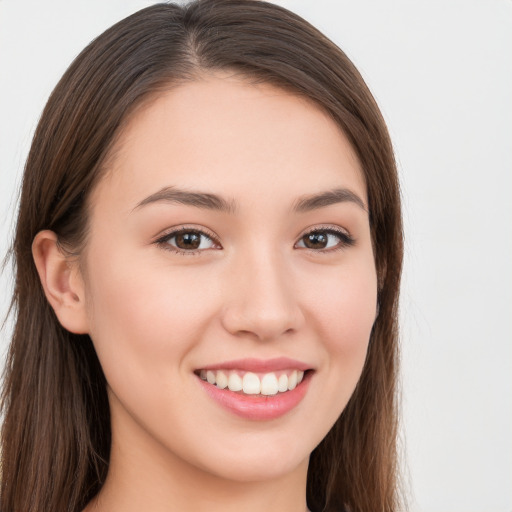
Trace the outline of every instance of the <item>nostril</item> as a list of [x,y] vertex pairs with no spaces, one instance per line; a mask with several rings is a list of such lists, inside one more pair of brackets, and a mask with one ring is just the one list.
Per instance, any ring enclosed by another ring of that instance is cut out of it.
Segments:
[[235,306],[223,314],[222,323],[224,328],[233,335],[240,338],[252,338],[263,341],[270,341],[278,339],[283,336],[290,336],[298,332],[302,324],[302,315],[299,311],[295,312],[290,310],[281,312],[260,310],[253,311],[249,308],[243,309],[243,306]]

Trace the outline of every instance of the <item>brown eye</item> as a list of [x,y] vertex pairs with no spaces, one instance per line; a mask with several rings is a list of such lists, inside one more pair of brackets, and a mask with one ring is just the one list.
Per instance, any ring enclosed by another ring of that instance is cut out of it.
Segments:
[[328,242],[328,236],[324,233],[319,232],[315,233],[311,233],[303,237],[304,246],[311,249],[323,249],[327,246]]
[[310,232],[300,238],[295,247],[316,250],[334,250],[348,247],[354,244],[354,240],[348,233],[334,229],[320,229]]
[[182,229],[182,230],[172,232],[157,240],[157,243],[165,248],[173,250],[183,253],[185,252],[192,253],[195,251],[203,251],[201,250],[216,248],[216,245],[210,236],[200,231],[194,230],[186,230]]
[[201,235],[197,233],[193,232],[185,232],[179,234],[175,236],[175,244],[178,248],[187,250],[188,249],[194,250],[199,248],[201,243]]

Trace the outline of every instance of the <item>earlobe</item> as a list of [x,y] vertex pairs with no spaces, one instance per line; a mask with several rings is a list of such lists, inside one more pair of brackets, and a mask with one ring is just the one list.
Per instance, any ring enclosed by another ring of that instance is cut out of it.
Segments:
[[58,237],[53,231],[45,230],[38,233],[34,239],[32,246],[32,252],[34,260],[44,292],[58,319],[62,326],[69,331],[78,334],[84,334],[88,332],[88,326],[85,302],[84,285],[77,262],[71,260],[58,244]]

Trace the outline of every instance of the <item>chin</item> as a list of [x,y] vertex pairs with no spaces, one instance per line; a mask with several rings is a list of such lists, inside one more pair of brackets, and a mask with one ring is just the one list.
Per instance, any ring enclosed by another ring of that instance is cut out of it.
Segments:
[[209,470],[222,479],[242,483],[259,482],[267,480],[279,480],[286,477],[305,465],[307,466],[309,458],[309,452],[306,457],[302,458],[278,457],[272,454],[264,456],[261,455],[252,457],[249,456],[241,457],[235,462],[223,463],[220,467],[212,468]]
[[297,470],[307,468],[310,454],[317,444],[316,440],[305,444],[304,434],[296,431],[292,433],[281,432],[278,436],[266,434],[256,436],[250,433],[238,433],[239,439],[238,446],[234,447],[218,442],[216,451],[205,449],[201,455],[201,459],[197,464],[207,472],[223,479],[243,483],[281,479]]

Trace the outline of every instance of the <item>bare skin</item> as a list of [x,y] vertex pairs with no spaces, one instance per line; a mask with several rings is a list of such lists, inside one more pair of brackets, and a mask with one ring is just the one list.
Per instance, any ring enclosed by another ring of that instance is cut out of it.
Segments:
[[[366,188],[359,163],[344,134],[324,112],[305,100],[269,85],[252,85],[245,79],[224,74],[211,76],[173,88],[136,113],[124,131],[108,172],[91,195],[90,235],[79,265],[59,252],[53,232],[40,232],[34,243],[34,256],[45,291],[62,325],[71,331],[90,334],[107,378],[113,437],[110,467],[106,483],[85,512],[150,511],[294,512],[306,510],[306,480],[309,456],[342,412],[361,374],[376,309],[377,284],[367,210]],[[308,387],[299,403],[280,416],[263,420],[234,414],[204,392],[208,385],[198,377],[202,368],[248,357],[264,361],[285,357],[308,366]],[[175,194],[176,190],[218,196],[216,205],[205,206],[190,196]]]

